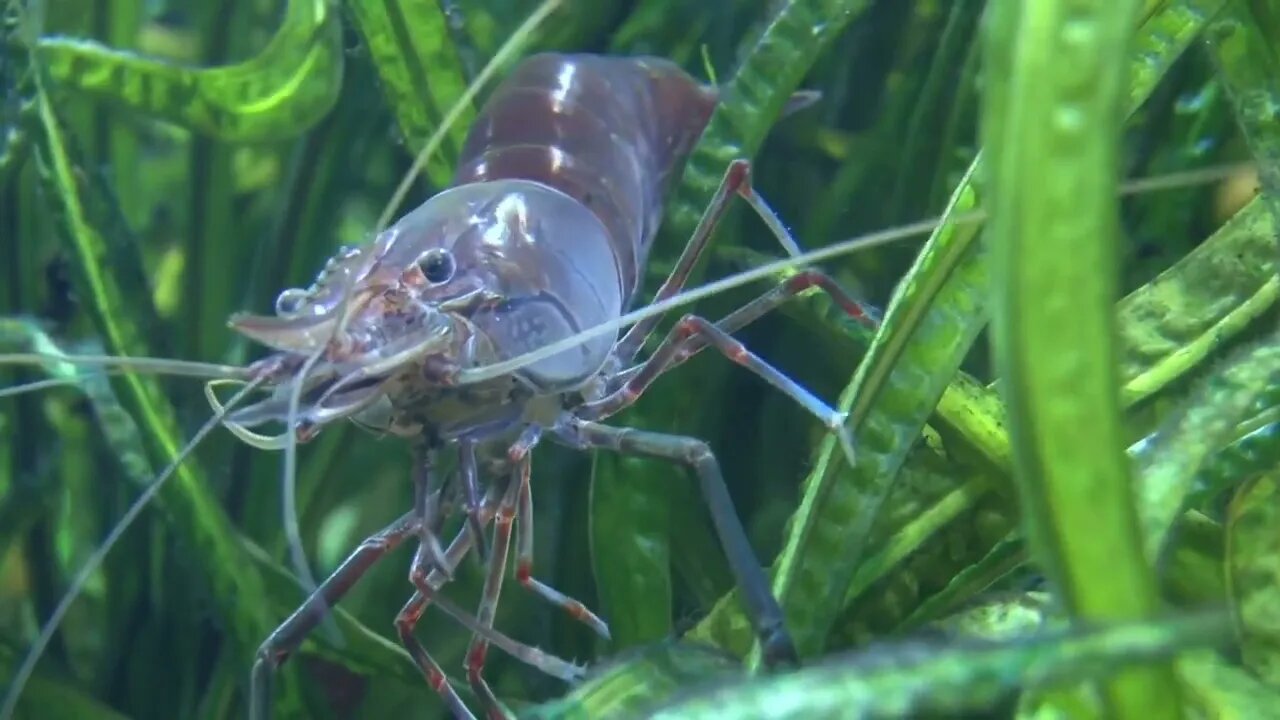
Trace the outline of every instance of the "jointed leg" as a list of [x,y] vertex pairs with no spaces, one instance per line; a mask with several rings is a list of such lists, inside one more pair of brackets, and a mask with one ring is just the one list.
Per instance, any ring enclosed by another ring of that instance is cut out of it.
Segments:
[[598,420],[616,413],[634,403],[657,377],[680,364],[710,344],[727,358],[751,371],[797,402],[835,435],[848,462],[853,466],[856,458],[853,436],[846,423],[848,413],[840,412],[750,351],[729,333],[753,321],[803,291],[816,287],[826,292],[853,318],[867,322],[874,322],[866,311],[826,275],[816,271],[807,271],[798,274],[714,324],[699,316],[687,315],[680,320],[650,357],[644,363],[623,373],[626,381],[609,395],[581,406],[574,411],[577,416],[589,420]]
[[[458,533],[445,551],[445,567],[428,569],[421,557],[416,557],[409,577],[416,591],[397,616],[396,624],[398,635],[430,686],[440,694],[446,704],[457,718],[474,718],[456,694],[442,670],[414,635],[415,627],[428,606],[433,604],[486,643],[496,645],[516,658],[552,676],[567,680],[574,680],[581,676],[583,669],[540,650],[515,641],[492,629],[492,616],[486,620],[474,618],[464,612],[436,592],[448,581],[452,571],[473,546],[471,531],[464,529]],[[493,513],[492,505],[487,497],[482,509],[484,523]]]
[[413,630],[429,602],[420,592],[416,592],[396,616],[395,624],[402,643],[424,676],[430,687],[439,694],[450,711],[457,720],[473,720],[475,719],[451,685],[442,669],[413,635]]
[[[466,613],[437,592],[448,581],[453,569],[474,546],[472,531],[465,528],[458,533],[445,551],[445,568],[432,568],[423,560],[421,547],[410,572],[410,581],[417,591],[398,616],[397,625],[402,641],[408,646],[412,643],[419,650],[409,649],[416,658],[422,647],[411,634],[425,607],[433,604],[471,632],[517,659],[549,675],[568,681],[582,677],[583,669],[536,648],[518,642],[493,629],[490,623],[486,624]],[[494,492],[490,490],[481,504],[480,522],[485,525],[495,514]]]
[[733,506],[717,461],[706,443],[698,439],[625,428],[615,428],[567,416],[556,428],[557,437],[572,447],[609,449],[623,453],[660,458],[684,464],[697,473],[701,490],[755,631],[762,645],[764,661],[770,666],[797,661],[794,646],[785,628],[783,614]]
[[[422,562],[444,571],[447,566],[437,531],[440,518],[440,498],[441,486],[437,470],[438,452],[432,448],[416,448],[414,454],[414,513],[419,522],[418,532],[420,544],[417,554],[422,556]],[[415,563],[420,561],[415,556]]]
[[688,315],[681,320],[646,361],[627,371],[627,378],[623,385],[605,397],[583,405],[575,412],[579,417],[599,421],[632,405],[657,377],[674,368],[709,345],[717,347],[730,359],[745,366],[794,398],[826,423],[830,418],[830,409],[820,402],[816,406],[810,394],[787,379],[775,382],[775,374],[781,374],[751,353],[729,335],[811,288],[817,288],[826,293],[853,319],[870,324],[875,322],[867,309],[848,294],[828,276],[818,271],[802,271],[713,324],[701,317]]
[[[833,278],[818,270],[803,270],[788,278],[773,288],[729,314],[715,324],[726,333],[734,333],[792,299],[812,289],[817,289],[828,295],[832,300],[849,318],[872,328],[878,327],[880,322],[880,312],[859,301],[842,288]],[[673,369],[708,345],[701,338],[692,337],[683,344],[667,370]]]
[[[510,544],[512,524],[515,514],[516,497],[519,490],[518,482],[511,482],[505,493],[494,519],[492,550],[489,560],[480,605],[476,617],[478,623],[485,627],[492,627],[503,583]],[[489,643],[483,636],[475,635],[470,642],[466,658],[466,666],[469,684],[486,707],[488,716],[493,720],[504,720],[511,717],[483,678],[483,671]]]
[[467,524],[482,563],[488,556],[488,550],[482,527],[480,503],[479,476],[476,454],[476,442],[468,438],[458,441],[459,457],[459,471],[462,478],[465,496],[464,507],[467,517]]
[[270,717],[272,700],[271,681],[274,672],[302,642],[308,633],[322,621],[330,609],[363,575],[375,563],[417,530],[415,514],[411,511],[363,541],[299,608],[266,639],[258,651],[251,677],[250,720],[265,720]]
[[[739,159],[730,163],[720,185],[704,212],[669,276],[655,293],[654,302],[667,299],[681,290],[687,281],[690,273],[705,250],[716,227],[722,219],[732,195],[736,194],[744,199],[761,217],[787,253],[793,256],[801,254],[800,248],[777,216],[751,186],[750,175],[750,161]],[[615,346],[615,355],[625,362],[631,362],[659,321],[660,315],[641,321],[632,327]]]
[[518,523],[516,577],[520,584],[544,600],[563,609],[569,616],[586,625],[598,635],[607,640],[611,638],[607,624],[581,602],[558,591],[533,577],[533,516],[530,481],[530,462],[529,453],[532,443],[525,445],[518,441],[509,451],[509,457],[515,465],[518,474],[517,483],[518,500],[517,519]]

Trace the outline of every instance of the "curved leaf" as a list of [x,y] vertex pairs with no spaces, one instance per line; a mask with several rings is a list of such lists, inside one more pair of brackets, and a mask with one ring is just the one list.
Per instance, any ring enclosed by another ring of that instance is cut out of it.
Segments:
[[1280,288],[1276,275],[1275,221],[1261,199],[1251,201],[1208,239],[1151,282],[1120,300],[1118,324],[1121,341],[1120,371],[1125,379],[1123,393],[1125,405],[1135,403],[1150,396],[1184,375],[1275,304]]
[[1237,486],[1243,479],[1252,477],[1280,464],[1280,422],[1271,422],[1249,430],[1238,439],[1211,457],[1205,460],[1196,479],[1191,504],[1199,505],[1212,499],[1227,489]]
[[730,677],[740,674],[740,665],[733,659],[702,646],[678,642],[664,642],[643,649],[597,670],[562,699],[526,710],[518,715],[523,720],[574,720],[592,718],[625,718],[646,716],[657,705],[689,685],[720,677]]
[[659,640],[671,634],[672,602],[670,542],[672,496],[657,485],[685,480],[668,472],[653,472],[654,466],[668,471],[669,464],[633,458],[614,458],[609,462],[596,452],[592,468],[589,517],[592,566],[604,617],[609,624],[613,647],[621,649]]
[[302,133],[326,114],[336,101],[343,67],[338,19],[327,0],[288,0],[283,24],[260,54],[242,63],[205,69],[184,68],[169,62],[103,46],[97,42],[59,37],[40,37],[36,48],[41,62],[59,86],[72,88],[113,103],[227,141],[247,142],[286,138]]
[[1178,668],[1191,703],[1207,717],[1225,720],[1273,720],[1280,716],[1280,693],[1260,683],[1246,672],[1223,661],[1217,654],[1210,651],[1201,651],[1188,654],[1178,659]]

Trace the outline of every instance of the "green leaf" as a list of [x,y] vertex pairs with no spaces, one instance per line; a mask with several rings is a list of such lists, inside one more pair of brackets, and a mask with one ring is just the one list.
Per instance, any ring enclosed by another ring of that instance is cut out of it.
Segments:
[[282,25],[261,53],[243,63],[197,70],[107,47],[96,42],[60,37],[42,37],[37,44],[38,57],[57,86],[72,88],[123,107],[227,141],[246,142],[285,138],[300,134],[324,116],[336,102],[342,70],[342,55],[338,20],[329,3],[322,0],[289,0]]
[[[37,100],[41,119],[37,150],[49,195],[56,203],[68,251],[74,261],[77,287],[108,350],[118,355],[148,356],[145,331],[137,322],[138,286],[122,287],[120,262],[112,263],[107,239],[99,232],[82,199],[78,172],[72,161],[62,131],[47,96],[42,92]],[[160,494],[160,500],[173,515],[173,527],[190,546],[204,568],[224,623],[245,657],[269,632],[260,580],[256,574],[240,572],[244,564],[242,552],[233,535],[228,517],[208,488],[201,468],[192,460],[182,464]],[[153,378],[128,373],[120,378],[120,395],[151,448],[166,462],[176,456],[184,443],[175,430],[177,426],[173,408]]]
[[1145,553],[1150,558],[1158,558],[1174,521],[1182,509],[1200,470],[1211,456],[1237,439],[1237,427],[1251,416],[1258,401],[1266,392],[1280,383],[1280,346],[1273,335],[1263,343],[1242,349],[1225,360],[1191,393],[1182,410],[1172,416],[1166,426],[1142,442],[1134,455],[1141,469],[1138,489]]
[[[1138,2],[999,2],[991,6],[988,23],[984,148],[988,154],[991,188],[989,238],[993,262],[993,325],[995,354],[1009,413],[1021,503],[1033,554],[1074,616],[1099,620],[1141,619],[1158,611],[1154,571],[1144,555],[1123,443],[1114,315],[1118,276],[1115,248],[1119,229],[1115,177],[1125,85],[1125,57]],[[1105,686],[1110,712],[1118,718],[1180,717],[1178,687],[1170,669],[1157,667],[1117,676]]]
[[1228,664],[1212,651],[1197,651],[1178,658],[1177,665],[1190,704],[1201,711],[1203,717],[1225,720],[1273,720],[1280,717],[1280,693],[1259,682],[1242,669]]
[[[1239,438],[1204,461],[1196,480],[1190,505],[1203,505],[1227,490],[1236,487],[1242,480],[1266,471],[1280,463],[1280,422],[1271,421],[1256,427],[1247,427]],[[1274,406],[1261,417],[1274,419],[1276,413]]]
[[1003,595],[966,609],[937,623],[938,627],[959,636],[990,640],[1014,640],[1022,636],[1032,635],[1054,621],[1051,614],[1054,599],[1046,592],[1028,592],[1010,596]]
[[1275,25],[1265,26],[1267,13],[1275,13],[1274,5],[1267,3],[1249,3],[1244,0],[1229,0],[1208,33],[1209,44],[1234,105],[1237,120],[1248,144],[1250,152],[1257,163],[1264,197],[1274,217],[1280,217],[1280,129],[1277,125],[1277,110],[1280,106],[1280,51],[1275,41]]
[[[70,363],[50,363],[42,367],[51,379],[63,381],[81,390],[91,403],[103,434],[116,454],[116,458],[127,477],[141,488],[154,476],[154,470],[146,455],[137,425],[118,400],[106,376]],[[28,319],[15,319],[0,317],[0,348],[7,348],[9,352],[37,353],[56,356],[66,355],[52,338]]]
[[[450,38],[447,19],[440,3],[435,0],[385,0],[378,2],[356,0],[346,3],[382,81],[383,93],[396,118],[410,154],[416,154],[435,130],[444,115],[464,93],[468,85],[458,53]],[[436,187],[448,186],[476,111],[468,107],[447,133],[438,153],[428,160],[426,171]]]
[[670,542],[671,522],[671,495],[660,486],[685,480],[668,472],[669,464],[634,458],[615,458],[609,463],[599,452],[593,458],[590,494],[590,528],[592,565],[604,618],[609,624],[613,647],[621,649],[656,641],[671,634],[672,602]]
[[1234,607],[1244,664],[1258,677],[1275,689],[1280,689],[1280,531],[1280,474],[1273,470],[1244,485],[1233,499],[1228,514],[1227,527],[1227,574],[1229,591]]
[[944,589],[919,605],[912,614],[901,623],[900,628],[904,630],[914,629],[930,621],[940,619],[948,613],[955,610],[962,602],[984,591],[1015,568],[1025,563],[1027,559],[1025,543],[1019,533],[1013,532],[995,544],[980,560],[956,573]]
[[702,646],[679,642],[664,642],[645,647],[599,669],[564,697],[556,701],[533,707],[519,714],[520,720],[574,720],[592,718],[640,717],[690,684],[739,674],[740,666],[734,659]]
[[1226,629],[1224,617],[1204,616],[1157,622],[1119,624],[1098,629],[1024,636],[1015,641],[939,647],[921,643],[873,649],[849,656],[832,658],[788,674],[727,684],[695,691],[648,717],[663,718],[734,720],[829,717],[858,718],[948,715],[987,708],[1015,688],[1055,685],[1075,680],[1104,677],[1116,670],[1167,656],[1183,648],[1220,642]]
[[1205,241],[1152,281],[1119,302],[1117,327],[1120,333],[1120,371],[1125,380],[1122,399],[1127,406],[1149,397],[1187,374],[1275,304],[1280,285],[1276,276],[1275,221],[1262,200],[1255,198]]

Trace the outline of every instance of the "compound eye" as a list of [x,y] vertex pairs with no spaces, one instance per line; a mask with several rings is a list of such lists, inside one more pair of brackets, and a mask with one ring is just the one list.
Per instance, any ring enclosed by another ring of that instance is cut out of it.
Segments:
[[284,291],[279,294],[275,302],[275,309],[278,315],[284,317],[294,316],[300,313],[308,299],[308,294],[305,290],[298,288],[292,288]]
[[447,282],[452,278],[455,271],[455,261],[453,255],[447,250],[437,248],[425,252],[417,261],[417,267],[429,283],[436,285]]

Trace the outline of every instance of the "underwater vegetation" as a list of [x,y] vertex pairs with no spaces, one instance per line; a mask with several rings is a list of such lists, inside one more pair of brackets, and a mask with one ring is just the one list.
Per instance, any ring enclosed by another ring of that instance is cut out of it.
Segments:
[[[535,718],[1111,717],[1280,718],[1280,246],[1280,3],[1273,0],[558,0],[190,0],[7,0],[0,23],[0,718],[245,718],[258,647],[365,538],[415,507],[412,448],[405,440],[337,422],[291,452],[261,450],[220,426],[200,383],[210,365],[148,367],[101,357],[160,357],[242,369],[265,353],[226,325],[235,312],[270,314],[282,289],[307,286],[342,246],[366,247],[381,228],[451,184],[469,130],[495,83],[523,57],[542,51],[661,56],[721,88],[720,102],[671,189],[663,226],[645,268],[641,308],[669,274],[732,160],[751,159],[753,183],[805,251],[831,250],[810,262],[791,261],[747,202],[734,198],[688,288],[755,269],[754,279],[671,310],[649,348],[686,312],[717,320],[812,264],[879,311],[876,323],[856,322],[814,287],[733,335],[742,345],[842,412],[856,447],[851,464],[833,433],[787,395],[718,353],[704,352],[666,374],[609,424],[702,438],[717,456],[733,503],[801,658],[797,667],[767,663],[694,473],[672,462],[542,444],[532,453],[532,545],[537,578],[608,621],[608,639],[515,582],[507,582],[492,622],[497,633],[587,670],[569,683],[490,647],[483,677],[513,716]],[[381,558],[277,671],[266,702],[275,718],[451,717],[398,638],[393,620],[411,595],[412,541]],[[414,631],[472,714],[487,710],[466,676],[470,630],[432,606]],[[473,614],[486,584],[486,564],[472,551],[439,596]],[[450,514],[439,536],[467,536],[467,512]],[[816,104],[783,113],[800,90],[820,91]],[[304,557],[290,546],[290,509]]]

